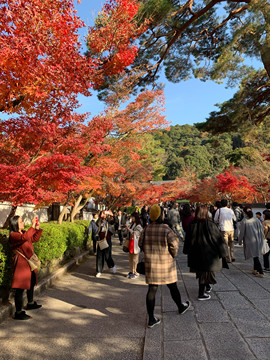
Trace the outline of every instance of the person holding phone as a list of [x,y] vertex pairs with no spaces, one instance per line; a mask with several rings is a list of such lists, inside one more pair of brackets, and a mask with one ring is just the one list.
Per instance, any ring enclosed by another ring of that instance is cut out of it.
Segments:
[[96,265],[96,277],[101,277],[104,266],[104,262],[106,261],[108,268],[115,273],[117,272],[117,269],[112,258],[112,244],[111,239],[112,233],[109,225],[112,225],[113,220],[108,220],[109,215],[111,218],[113,215],[111,211],[101,211],[99,217],[97,221],[98,231],[98,239],[101,240],[106,239],[107,243],[108,244],[106,248],[101,249],[99,245],[99,241],[97,242]]
[[120,246],[124,243],[123,242],[124,232],[127,220],[126,215],[122,213],[122,212],[119,208],[118,213],[114,218],[115,223],[115,227],[118,233],[118,235]]
[[11,288],[15,289],[15,303],[16,311],[14,317],[17,320],[27,320],[32,317],[28,315],[22,310],[23,304],[23,294],[24,290],[27,290],[27,298],[28,302],[26,308],[28,310],[32,310],[40,308],[43,305],[39,305],[33,300],[34,292],[34,287],[37,282],[37,270],[32,271],[26,258],[29,260],[34,253],[33,243],[38,242],[41,236],[42,232],[38,218],[34,218],[32,221],[32,225],[26,232],[24,229],[24,223],[21,218],[22,217],[15,215],[10,220],[10,234],[9,239],[14,256],[13,257],[13,279]]
[[137,271],[137,267],[139,256],[140,249],[138,243],[141,234],[143,230],[142,226],[141,225],[140,215],[135,212],[131,214],[131,221],[130,226],[126,225],[126,230],[127,228],[128,234],[127,238],[129,241],[129,265],[130,271],[127,275],[126,277],[130,279],[135,279],[139,277],[139,275]]

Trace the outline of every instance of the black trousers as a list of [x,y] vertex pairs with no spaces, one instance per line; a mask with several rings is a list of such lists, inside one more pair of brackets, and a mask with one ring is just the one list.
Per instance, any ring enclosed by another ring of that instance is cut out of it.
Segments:
[[[146,299],[147,313],[148,311],[149,320],[154,320],[154,316],[155,298],[158,287],[158,285],[155,285],[149,284]],[[177,286],[177,285],[176,281],[175,283],[167,284],[168,289],[169,288],[171,295],[172,298],[176,304],[179,310],[182,310],[184,305],[182,304],[181,297],[179,290]]]
[[97,236],[93,236],[92,240],[93,244],[93,252],[96,253],[97,249],[97,241],[98,237]]
[[[23,295],[24,289],[16,289],[15,292],[15,302],[16,312],[18,312],[22,311],[23,303]],[[28,303],[29,303],[33,302],[34,288],[34,287],[36,283],[36,276],[34,271],[32,271],[31,278],[31,286],[29,290],[27,290],[27,297]]]
[[260,261],[258,257],[254,257],[253,259],[254,265],[254,270],[257,270],[259,274],[263,274],[262,266],[261,265]]
[[104,266],[104,262],[106,261],[108,268],[113,268],[114,266],[114,262],[112,258],[112,245],[111,240],[106,239],[109,245],[109,247],[103,250],[100,249],[98,245],[97,247],[96,264],[96,269],[97,273],[102,273]]
[[123,241],[123,235],[122,230],[118,230],[118,238],[119,236],[120,245],[122,245]]

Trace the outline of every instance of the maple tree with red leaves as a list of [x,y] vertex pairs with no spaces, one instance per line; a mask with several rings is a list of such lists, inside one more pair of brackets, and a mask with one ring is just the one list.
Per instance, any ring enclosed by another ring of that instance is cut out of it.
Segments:
[[147,21],[146,21],[139,25],[135,20],[135,18],[140,6],[139,1],[129,0],[109,0],[104,6],[101,12],[95,21],[95,27],[91,27],[87,39],[88,54],[91,59],[92,56],[99,61],[99,70],[96,74],[96,85],[102,85],[106,76],[111,76],[117,74],[134,62],[138,49],[134,42],[147,28]]
[[234,168],[233,173],[237,176],[242,175],[246,177],[253,188],[255,190],[254,197],[255,202],[262,202],[266,204],[269,200],[270,192],[270,164],[266,161],[257,161],[252,167],[246,166],[242,168]]
[[68,101],[75,101],[76,94],[81,93],[86,96],[90,96],[89,89],[93,83],[93,75],[97,63],[91,58],[86,59],[80,52],[80,43],[78,37],[78,29],[82,27],[83,23],[76,15],[72,0],[23,0],[19,1],[13,0],[1,0],[0,17],[0,38],[1,42],[0,57],[1,78],[0,83],[0,111],[23,113],[21,112],[34,113],[40,109],[40,105],[46,105],[53,108],[59,108]]
[[152,166],[145,155],[139,154],[142,147],[148,145],[144,141],[143,134],[160,128],[169,125],[162,114],[163,110],[163,92],[159,90],[157,91],[149,91],[147,90],[137,96],[134,100],[129,102],[123,110],[123,101],[122,96],[116,109],[116,101],[111,102],[111,96],[104,116],[111,119],[113,127],[105,142],[108,146],[108,150],[93,160],[101,172],[100,177],[101,188],[94,192],[94,196],[106,205],[112,207],[121,206],[130,202],[137,197],[137,193],[141,189],[143,184],[151,180]]
[[217,178],[213,177],[215,178],[207,178],[200,180],[197,181],[191,191],[188,197],[189,198],[191,202],[210,203],[214,204],[220,196],[217,186]]
[[218,183],[217,184],[217,188],[222,197],[226,196],[229,200],[233,200],[239,202],[253,202],[256,191],[245,176],[239,175],[237,176],[233,174],[233,168],[230,168],[217,176]]
[[[120,72],[133,61],[136,51],[132,43],[143,29],[138,30],[132,22],[138,8],[138,1],[109,1],[104,7],[102,13],[106,21],[103,26],[99,25],[90,30],[88,41],[92,54],[87,56],[81,54],[78,29],[85,25],[76,15],[72,0],[33,0],[9,1],[1,0],[0,15],[1,20],[0,31],[1,46],[0,53],[0,111],[11,114],[16,112],[19,116],[2,121],[0,125],[1,139],[0,143],[1,201],[9,201],[15,205],[27,202],[41,205],[56,201],[69,202],[101,186],[99,176],[102,172],[95,159],[110,148],[106,138],[115,127],[113,116],[98,116],[88,122],[89,114],[79,115],[73,111],[79,106],[76,97],[80,93],[89,97],[91,88],[101,84],[103,73],[107,76]],[[118,18],[118,25],[114,30],[114,37],[109,33]]]

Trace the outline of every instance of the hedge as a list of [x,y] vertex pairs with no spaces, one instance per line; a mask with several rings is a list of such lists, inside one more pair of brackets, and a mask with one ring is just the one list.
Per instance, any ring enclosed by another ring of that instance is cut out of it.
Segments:
[[[87,242],[92,240],[88,238],[88,233],[89,221],[80,220],[73,223],[63,223],[60,225],[54,222],[44,223],[40,226],[43,231],[42,235],[38,243],[34,243],[34,249],[41,262],[41,267],[43,268],[48,266],[52,260],[64,258],[73,249],[77,247],[82,249],[86,248]],[[11,283],[12,277],[12,254],[8,240],[9,232],[6,230],[0,230],[0,286],[8,287]],[[24,228],[27,230],[29,226]]]

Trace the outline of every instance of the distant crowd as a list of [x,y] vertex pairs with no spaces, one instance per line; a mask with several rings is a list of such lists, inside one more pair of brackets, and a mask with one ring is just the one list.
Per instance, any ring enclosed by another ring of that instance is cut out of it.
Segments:
[[[144,274],[148,289],[146,297],[147,312],[149,317],[148,324],[149,329],[160,323],[160,319],[154,316],[155,296],[159,285],[167,285],[180,315],[184,314],[190,307],[190,301],[183,302],[177,285],[177,271],[175,258],[181,243],[183,244],[183,253],[187,255],[187,262],[191,272],[195,273],[198,280],[198,301],[211,300],[212,285],[216,284],[215,273],[223,268],[229,268],[229,264],[236,261],[234,248],[235,244],[243,245],[245,259],[253,258],[253,265],[252,274],[259,278],[263,278],[265,273],[270,273],[269,261],[270,231],[270,202],[266,206],[262,214],[258,212],[254,215],[251,208],[234,202],[230,205],[225,198],[213,205],[205,204],[179,204],[175,202],[167,202],[150,206],[136,207],[133,213],[128,214],[127,209],[121,209],[117,211],[105,210],[94,214],[89,226],[88,235],[92,237],[93,251],[96,257],[96,278],[102,277],[105,263],[113,273],[117,274],[117,268],[112,255],[112,236],[118,236],[119,244],[128,255],[129,261],[129,270],[126,275],[127,279],[133,280]],[[33,219],[32,226],[29,230],[24,231],[24,224],[19,216],[11,218],[10,229],[10,242],[14,254],[13,263],[14,273],[12,286],[15,290],[15,300],[16,312],[14,318],[20,320],[26,320],[31,317],[22,310],[23,302],[23,290],[27,290],[28,303],[26,309],[31,310],[41,308],[33,299],[33,291],[37,280],[36,269],[29,266],[35,255],[32,243],[39,241],[42,231],[38,220]],[[263,265],[260,260],[263,256]]]

